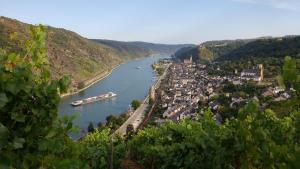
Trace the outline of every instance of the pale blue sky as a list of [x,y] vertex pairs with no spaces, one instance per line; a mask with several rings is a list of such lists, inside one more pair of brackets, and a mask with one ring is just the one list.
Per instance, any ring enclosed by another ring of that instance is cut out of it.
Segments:
[[85,37],[90,38],[109,39],[127,41],[143,41],[163,43],[198,43],[209,40],[248,38],[264,36],[279,36],[291,34],[300,34],[300,0],[84,0],[0,0],[0,15],[20,20],[24,22],[36,24],[41,23],[74,31]]

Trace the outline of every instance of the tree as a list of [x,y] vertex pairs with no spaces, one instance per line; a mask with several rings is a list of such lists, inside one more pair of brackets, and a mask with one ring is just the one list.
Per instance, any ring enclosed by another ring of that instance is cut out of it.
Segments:
[[289,88],[293,86],[291,85],[294,84],[297,80],[298,71],[296,65],[296,61],[290,57],[288,56],[286,56],[284,60],[284,64],[282,70],[282,77],[284,81],[285,87]]
[[83,82],[79,82],[77,88],[78,89],[83,89],[85,87],[85,83]]
[[297,97],[299,100],[300,92],[300,77],[298,69],[297,70],[296,60],[291,58],[292,57],[286,56],[284,60],[284,64],[282,70],[282,74],[277,77],[278,83],[282,86],[289,90],[291,87],[295,89],[296,91]]
[[[108,159],[110,158],[110,153],[114,153],[113,160],[113,165],[115,169],[120,168],[120,165],[125,153],[125,148],[124,139],[120,137],[115,136],[114,139],[111,139],[111,133],[110,129],[107,128],[100,131],[101,130],[95,130],[95,132],[91,133],[90,133],[80,141],[80,144],[84,147],[81,156],[82,160],[89,165],[90,168],[95,169],[106,169],[110,168],[109,161]],[[111,140],[113,144],[113,152],[110,146],[111,144]]]
[[106,117],[107,124],[110,125],[115,123],[117,119],[117,117],[113,115],[110,115]]
[[88,132],[94,132],[95,131],[94,126],[92,122],[90,122],[88,126]]
[[134,126],[131,124],[129,124],[126,129],[126,133],[127,139],[133,138],[132,137],[134,130]]
[[153,105],[154,103],[154,102],[153,98],[149,98],[149,105]]
[[99,128],[103,127],[103,123],[102,122],[98,122],[97,127]]
[[133,100],[131,103],[131,105],[134,109],[135,110],[141,105],[140,101],[136,100]]

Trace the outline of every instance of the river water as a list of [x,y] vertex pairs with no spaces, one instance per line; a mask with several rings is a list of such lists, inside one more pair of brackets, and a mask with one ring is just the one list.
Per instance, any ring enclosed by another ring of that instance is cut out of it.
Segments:
[[[155,73],[152,69],[151,65],[156,62],[160,59],[170,57],[166,55],[160,55],[148,57],[143,59],[130,61],[121,65],[112,72],[109,76],[102,80],[96,83],[87,89],[79,93],[62,99],[59,108],[59,116],[70,115],[76,115],[77,117],[73,122],[83,130],[87,131],[87,125],[91,122],[96,126],[100,122],[104,123],[107,116],[112,114],[115,115],[119,115],[127,111],[132,100],[136,99],[140,100],[144,99],[147,95],[150,88],[154,83],[156,79]],[[116,93],[117,97],[111,99],[100,101],[85,105],[76,107],[73,107],[69,104],[74,101],[106,93],[110,91]],[[76,139],[77,138],[84,134],[82,133],[78,134],[72,134],[71,136]],[[140,66],[140,69],[136,68]]]

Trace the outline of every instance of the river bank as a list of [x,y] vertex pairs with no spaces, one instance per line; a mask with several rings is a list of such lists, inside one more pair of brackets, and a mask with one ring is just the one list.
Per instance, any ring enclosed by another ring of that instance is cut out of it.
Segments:
[[64,98],[65,97],[74,95],[79,93],[87,89],[96,83],[100,81],[105,79],[107,77],[116,69],[123,64],[127,64],[125,63],[132,61],[145,59],[145,58],[153,56],[154,55],[149,55],[151,56],[148,56],[140,58],[130,59],[132,60],[127,60],[117,65],[113,68],[102,73],[104,75],[99,75],[99,74],[95,76],[88,80],[84,81],[85,85],[86,84],[83,88],[79,89],[74,92],[69,92],[62,94],[60,94],[60,98]]
[[62,94],[59,96],[62,98],[73,95],[77,94],[87,89],[96,83],[100,81],[105,79],[107,77],[117,68],[121,65],[125,63],[127,62],[125,62],[120,64],[119,64],[110,70],[104,72],[99,75],[99,74],[92,78],[84,82],[86,84],[83,88],[79,89],[78,90],[74,92],[70,92]]

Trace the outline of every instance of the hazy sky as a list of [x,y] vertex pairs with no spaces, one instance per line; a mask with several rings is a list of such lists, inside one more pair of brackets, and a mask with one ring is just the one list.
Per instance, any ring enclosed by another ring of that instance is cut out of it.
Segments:
[[275,36],[300,34],[300,0],[46,0],[0,0],[0,15],[20,20],[24,22],[36,24],[41,23],[74,31],[87,38],[93,38],[110,39],[128,41],[143,41],[165,43],[198,43],[209,40],[247,38],[265,36]]

